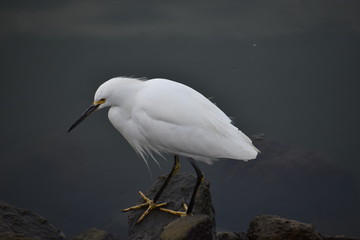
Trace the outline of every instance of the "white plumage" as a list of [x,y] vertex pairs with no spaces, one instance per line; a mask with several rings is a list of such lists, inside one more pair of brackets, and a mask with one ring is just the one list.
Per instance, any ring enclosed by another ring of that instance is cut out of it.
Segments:
[[[214,104],[200,93],[189,87],[180,83],[164,79],[157,79],[145,80],[123,77],[118,77],[109,80],[101,85],[96,92],[94,102],[96,109],[110,107],[108,115],[110,121],[113,125],[127,140],[131,145],[144,159],[148,155],[153,157],[153,153],[161,155],[165,153],[175,154],[187,157],[210,164],[219,158],[228,158],[247,161],[256,158],[259,151],[254,147],[250,139],[231,123],[230,118]],[[79,123],[75,123],[70,130]]]
[[[164,79],[143,80],[134,78],[118,77],[109,80],[101,85],[96,92],[93,103],[68,130],[69,132],[93,112],[101,108],[110,107],[108,115],[110,121],[113,125],[127,140],[146,162],[146,155],[151,156],[156,161],[153,154],[161,155],[165,153],[174,154],[174,166],[152,200],[139,191],[145,203],[122,210],[125,212],[147,207],[137,222],[140,223],[152,210],[157,208],[161,211],[181,216],[191,214],[194,207],[196,196],[204,175],[194,160],[202,161],[210,164],[220,158],[229,158],[246,161],[257,157],[258,151],[247,136],[231,124],[231,120],[214,104],[194,89],[176,82]],[[197,175],[197,180],[189,204],[184,206],[185,212],[171,210],[163,208],[167,203],[157,203],[162,193],[180,167],[179,162],[179,155],[188,157]]]

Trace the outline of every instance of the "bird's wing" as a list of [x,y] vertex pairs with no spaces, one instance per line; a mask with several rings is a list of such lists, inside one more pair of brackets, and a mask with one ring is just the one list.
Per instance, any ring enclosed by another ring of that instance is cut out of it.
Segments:
[[142,89],[138,94],[135,100],[137,107],[133,109],[132,118],[135,123],[146,140],[146,144],[150,144],[150,150],[154,150],[175,153],[199,159],[204,158],[216,158],[221,157],[238,158],[242,157],[235,154],[231,155],[232,142],[241,140],[245,143],[249,144],[250,140],[235,127],[231,124],[231,120],[216,106],[212,102],[196,91],[182,84],[166,80],[159,80],[150,80],[146,82],[147,86]]
[[[202,127],[207,129],[214,128],[219,128],[223,124],[232,122],[218,107],[200,93],[185,85],[175,82],[163,79],[155,79],[144,82],[149,85],[137,96],[137,104],[148,116],[154,120],[164,122],[170,124],[182,126],[191,126],[194,128]],[[221,131],[223,129],[217,129]]]

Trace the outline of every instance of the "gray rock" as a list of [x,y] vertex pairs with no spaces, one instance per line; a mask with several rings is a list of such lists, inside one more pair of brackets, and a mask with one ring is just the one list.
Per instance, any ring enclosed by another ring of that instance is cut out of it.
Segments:
[[8,204],[4,202],[0,202],[0,239],[19,239],[28,240],[32,239],[53,240],[60,240],[65,239],[64,234],[58,229],[53,226],[44,218],[28,210],[16,207]]
[[262,215],[256,217],[251,221],[250,226],[248,232],[248,236],[249,240],[304,240],[322,240],[322,238],[314,229],[313,225],[300,222],[276,216]]
[[322,236],[323,240],[360,240],[360,237],[354,237],[338,236]]
[[110,233],[105,232],[107,231],[96,229],[97,228],[93,228],[86,231],[86,232],[79,235],[73,238],[73,240],[116,240],[116,238]]
[[[137,221],[144,211],[144,209],[138,209],[140,210],[131,211],[128,218],[129,224],[129,239],[134,240],[145,239],[149,240],[154,239],[158,239],[165,226],[172,222],[180,217],[157,210],[152,211],[140,224],[136,224]],[[190,174],[176,174],[172,179],[160,198],[158,202],[168,202],[167,208],[178,211],[185,211],[182,207],[183,203],[189,203],[194,186],[196,181],[196,177]],[[214,208],[211,201],[210,190],[209,192],[210,185],[206,178],[202,183],[199,189],[193,211],[193,215],[202,214],[209,216],[211,222],[215,229],[215,217]],[[151,188],[146,195],[150,198],[153,198],[167,176],[161,176]],[[137,203],[143,203],[142,199]]]
[[201,240],[205,239],[207,240],[211,240],[215,239],[215,230],[211,220],[207,215],[201,214],[199,215],[187,216],[179,218],[173,221],[166,226],[160,236],[160,240]]
[[217,232],[216,235],[216,239],[219,240],[248,240],[248,239],[245,233],[226,232]]

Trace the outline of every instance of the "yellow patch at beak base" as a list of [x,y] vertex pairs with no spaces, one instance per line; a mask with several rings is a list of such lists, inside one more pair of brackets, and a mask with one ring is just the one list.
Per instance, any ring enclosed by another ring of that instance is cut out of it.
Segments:
[[93,102],[94,105],[99,105],[105,103],[105,99],[101,99],[101,100]]

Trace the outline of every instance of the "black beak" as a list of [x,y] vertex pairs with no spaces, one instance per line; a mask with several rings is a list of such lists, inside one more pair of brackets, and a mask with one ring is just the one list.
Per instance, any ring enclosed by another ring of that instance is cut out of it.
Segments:
[[92,104],[80,117],[79,119],[75,121],[71,127],[69,128],[68,132],[69,132],[73,129],[79,124],[87,117],[92,113],[97,110],[97,108],[101,105],[99,104]]

